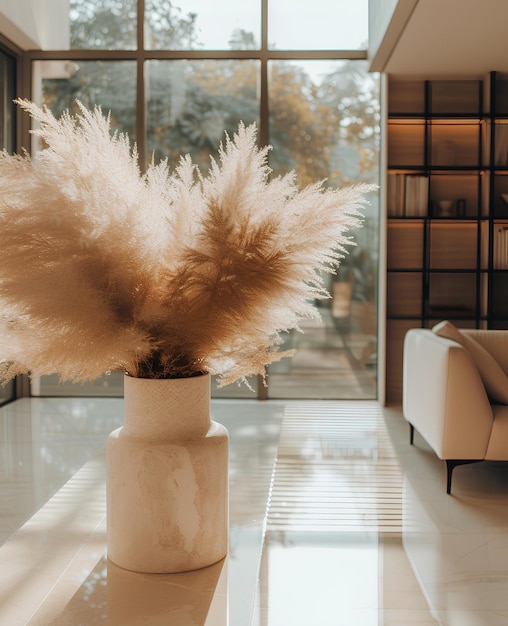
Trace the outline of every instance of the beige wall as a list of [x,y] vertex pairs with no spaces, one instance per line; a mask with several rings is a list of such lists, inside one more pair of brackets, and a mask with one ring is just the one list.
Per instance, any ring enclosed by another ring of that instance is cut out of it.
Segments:
[[369,0],[369,57],[374,58],[386,33],[394,12],[399,0]]
[[8,38],[21,49],[69,49],[69,0],[0,0],[0,32],[8,34]]
[[368,55],[371,65],[371,70],[382,72],[386,70],[386,66],[401,35],[419,0],[369,0],[369,44]]
[[369,57],[371,70],[405,78],[436,79],[450,79],[463,77],[467,79],[482,79],[491,71],[508,73],[508,52],[507,42],[508,0],[369,0],[369,22],[370,32]]

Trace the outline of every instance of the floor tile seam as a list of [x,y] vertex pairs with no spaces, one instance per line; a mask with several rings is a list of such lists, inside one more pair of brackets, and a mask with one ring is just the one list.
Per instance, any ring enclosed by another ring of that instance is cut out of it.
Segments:
[[350,494],[353,487],[362,488],[362,495],[365,488],[377,496],[384,494],[388,495],[393,494],[400,496],[404,493],[402,485],[397,480],[390,481],[377,482],[375,476],[367,475],[359,476],[353,473],[344,473],[335,477],[324,480],[318,476],[298,477],[294,477],[286,479],[279,477],[274,482],[273,489],[279,492],[288,491],[288,495],[290,495],[299,489],[306,494],[310,492],[319,493],[346,494]]
[[361,401],[355,399],[348,402],[342,401],[325,400],[297,408],[286,405],[284,409],[284,417],[297,423],[313,420],[318,420],[329,423],[339,418],[343,418],[348,421],[354,418],[357,423],[370,422],[375,421],[380,423],[384,421],[384,416],[382,411],[377,409],[361,407]]
[[352,473],[358,476],[367,476],[372,479],[373,474],[378,477],[378,482],[384,480],[403,482],[403,475],[395,463],[377,463],[371,459],[355,458],[338,461],[331,459],[299,459],[294,457],[289,460],[286,458],[279,459],[277,463],[277,469],[281,477],[297,477],[322,476],[323,481],[329,478]]
[[400,518],[396,517],[368,516],[369,515],[352,514],[347,516],[324,516],[320,518],[309,516],[298,515],[292,516],[270,516],[268,524],[279,524],[297,525],[301,524],[314,526],[335,525],[348,526],[352,524],[360,526],[392,527],[396,527],[402,530],[404,528]]
[[397,470],[402,475],[398,459],[394,456],[381,456],[357,454],[344,454],[337,458],[337,455],[320,452],[311,455],[299,453],[296,450],[289,452],[282,450],[277,454],[277,465],[286,467],[288,470],[294,467],[306,466],[341,467],[353,466],[357,468],[359,466],[380,469],[384,467],[390,471]]
[[362,497],[365,495],[363,489],[366,487],[373,496],[378,497],[381,495],[386,495],[386,497],[398,497],[402,498],[404,494],[402,487],[397,484],[391,486],[377,485],[372,483],[372,481],[360,480],[354,476],[342,476],[342,480],[328,481],[326,484],[318,483],[314,480],[297,479],[289,481],[277,481],[273,487],[273,492],[283,494],[287,492],[288,497],[301,490],[302,495],[308,496],[311,493],[317,494],[346,495],[351,495],[353,487],[358,488],[362,488]]
[[368,520],[352,519],[350,520],[325,520],[320,523],[306,520],[297,520],[293,521],[283,520],[271,520],[267,527],[267,532],[273,533],[279,531],[290,533],[304,533],[313,532],[332,533],[336,532],[347,533],[368,533],[385,534],[389,533],[395,536],[403,536],[403,527],[396,522],[389,522],[385,523],[374,520]]
[[288,462],[283,458],[278,461],[277,468],[281,476],[291,476],[300,474],[307,476],[312,472],[323,475],[323,480],[328,477],[347,472],[359,475],[367,475],[371,478],[372,472],[379,476],[379,480],[391,478],[396,479],[402,483],[402,474],[398,468],[393,464],[388,464],[384,463],[378,464],[369,460],[361,459],[354,459],[347,461],[338,462],[333,460],[326,460],[312,461],[296,459]]
[[296,436],[307,435],[314,432],[341,433],[349,433],[353,435],[364,435],[379,436],[386,439],[387,433],[382,431],[383,425],[380,420],[370,421],[367,423],[354,423],[350,417],[342,419],[336,418],[328,423],[324,423],[317,420],[305,420],[305,423],[301,423],[296,424],[291,422],[285,418],[284,421]]
[[356,502],[346,502],[330,505],[326,502],[318,503],[303,503],[300,505],[287,504],[283,502],[275,503],[272,501],[268,515],[298,515],[303,514],[307,515],[315,511],[317,515],[329,514],[335,516],[343,514],[366,514],[370,515],[375,514],[380,515],[384,515],[392,517],[396,515],[402,520],[406,521],[399,506],[395,505],[383,505],[383,503],[372,503],[367,506],[360,505]]
[[276,481],[281,484],[294,484],[298,483],[314,485],[321,484],[326,485],[343,484],[346,478],[355,480],[363,484],[367,481],[370,485],[374,485],[378,488],[384,485],[391,488],[397,487],[402,489],[402,480],[396,475],[390,473],[379,475],[375,467],[366,470],[362,467],[361,473],[356,471],[351,467],[342,468],[334,466],[327,469],[327,474],[323,476],[324,468],[319,468],[310,465],[306,466],[297,466],[296,470],[290,471],[286,469],[281,469]]
[[385,420],[382,412],[375,410],[367,410],[360,408],[354,408],[359,401],[357,400],[351,400],[352,406],[348,407],[330,406],[328,408],[320,406],[310,406],[299,409],[293,409],[287,406],[284,410],[284,419],[299,427],[309,423],[318,421],[324,425],[334,425],[338,423],[349,423],[352,427],[358,425],[381,424],[385,424]]
[[347,501],[335,503],[330,503],[325,501],[318,503],[314,503],[288,504],[282,500],[279,502],[271,502],[270,514],[276,513],[287,514],[296,514],[300,512],[317,511],[328,511],[332,514],[337,514],[343,512],[374,512],[393,515],[398,515],[401,519],[405,519],[397,502],[388,504],[378,501],[369,503],[368,505],[362,505],[356,501]]
[[282,521],[289,523],[303,522],[308,523],[349,523],[354,522],[369,523],[395,525],[402,527],[404,526],[401,516],[396,511],[392,514],[375,510],[368,512],[355,510],[347,511],[338,511],[335,513],[328,511],[300,511],[292,513],[281,511],[272,511],[268,519],[269,522]]
[[345,527],[353,526],[363,528],[367,526],[397,528],[402,532],[404,527],[400,520],[396,518],[389,518],[363,517],[359,515],[352,515],[347,517],[327,517],[320,518],[276,516],[271,516],[267,522],[268,526],[273,525],[303,526],[310,527],[336,526]]
[[327,438],[316,438],[312,439],[308,437],[300,440],[292,439],[281,440],[278,452],[279,456],[296,456],[305,459],[305,455],[310,456],[311,452],[316,453],[326,454],[331,458],[337,458],[337,454],[342,458],[349,458],[353,456],[384,458],[395,458],[395,451],[388,443],[384,444],[371,445],[367,442],[360,446],[357,442],[346,441],[343,439],[336,441],[332,441]]
[[297,433],[315,427],[322,429],[336,431],[344,429],[353,432],[363,430],[371,430],[379,428],[382,433],[386,431],[385,426],[385,422],[381,417],[375,416],[368,418],[357,419],[354,415],[335,414],[326,419],[316,416],[308,416],[296,418],[290,416],[284,415],[284,421],[293,428]]
[[377,407],[373,407],[363,404],[361,400],[309,400],[307,404],[300,406],[293,406],[288,403],[284,408],[284,417],[295,420],[306,420],[312,415],[316,415],[318,419],[328,420],[332,417],[339,415],[347,417],[355,416],[360,420],[378,419],[382,420],[384,417],[383,411]]
[[373,446],[366,443],[362,446],[354,442],[341,441],[333,442],[327,439],[318,439],[312,440],[307,438],[300,440],[291,440],[281,441],[278,451],[278,457],[283,456],[301,458],[308,458],[316,461],[320,456],[325,455],[330,459],[352,458],[356,456],[363,458],[373,458],[377,460],[386,459],[396,459],[395,450],[389,445],[379,445]]
[[272,490],[272,495],[283,497],[289,502],[293,501],[298,502],[302,501],[315,502],[321,499],[323,495],[326,495],[328,501],[335,501],[339,502],[352,500],[360,502],[372,500],[373,501],[378,501],[381,495],[383,502],[392,501],[398,504],[405,503],[403,491],[395,491],[397,492],[387,491],[374,493],[360,494],[350,491],[342,491],[340,492],[328,490],[313,490],[312,492],[306,491],[301,493],[296,488],[290,491],[279,489],[278,491]]
[[370,508],[374,505],[385,507],[391,507],[398,506],[401,510],[404,504],[404,500],[402,494],[374,496],[357,497],[352,493],[345,493],[339,497],[334,494],[323,492],[318,492],[312,497],[306,497],[298,498],[296,492],[288,494],[281,491],[273,491],[271,501],[272,506],[283,506],[287,507],[300,506],[317,506],[326,505],[332,507],[349,505],[358,507],[363,505]]
[[355,399],[350,401],[350,406],[346,407],[342,407],[332,404],[333,401],[326,407],[319,405],[311,405],[297,409],[286,406],[284,410],[284,418],[292,423],[296,425],[300,425],[309,423],[313,421],[318,421],[324,424],[331,424],[348,422],[352,425],[377,423],[384,424],[385,422],[382,412],[375,410],[367,410],[355,406],[361,401]]
[[401,502],[385,502],[377,500],[373,500],[370,502],[362,505],[361,501],[357,500],[345,500],[333,502],[328,501],[312,502],[307,501],[296,503],[288,503],[286,499],[279,502],[271,502],[270,513],[277,511],[284,512],[298,510],[319,510],[324,509],[332,511],[355,510],[370,510],[396,512],[402,519],[401,506]]
[[267,524],[279,526],[281,525],[314,527],[334,526],[347,527],[352,526],[362,528],[368,526],[396,528],[402,532],[403,528],[403,524],[397,518],[381,519],[370,517],[363,517],[356,515],[354,516],[339,518],[320,518],[312,519],[301,517],[296,517],[290,518],[283,516],[272,516],[268,519]]

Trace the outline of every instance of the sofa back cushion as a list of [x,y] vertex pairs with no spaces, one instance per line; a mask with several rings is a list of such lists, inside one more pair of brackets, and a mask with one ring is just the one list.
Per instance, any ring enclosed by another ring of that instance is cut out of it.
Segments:
[[467,337],[471,337],[484,347],[500,366],[508,378],[508,329],[491,329],[461,328],[460,332]]
[[480,375],[490,399],[495,403],[508,405],[508,378],[499,364],[489,352],[477,341],[473,338],[463,333],[450,322],[445,320],[433,327],[433,332],[439,336],[453,340],[460,344],[470,355],[477,367]]

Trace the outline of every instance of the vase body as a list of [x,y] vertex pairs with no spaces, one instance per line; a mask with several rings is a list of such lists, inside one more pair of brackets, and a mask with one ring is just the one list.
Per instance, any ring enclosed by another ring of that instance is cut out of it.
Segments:
[[116,565],[129,570],[148,573],[170,573],[188,571],[208,566],[226,557],[228,541],[228,434],[226,428],[210,419],[210,375],[166,380],[135,378],[126,375],[124,390],[124,425],[108,435],[106,454],[107,480],[107,538],[108,556]]

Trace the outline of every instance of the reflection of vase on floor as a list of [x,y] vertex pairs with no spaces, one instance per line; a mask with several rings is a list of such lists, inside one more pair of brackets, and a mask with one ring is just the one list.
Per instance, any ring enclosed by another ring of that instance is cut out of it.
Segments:
[[228,434],[223,426],[210,420],[210,375],[203,375],[190,378],[159,380],[125,377],[125,425],[109,435],[107,451],[108,558],[121,567],[138,572],[165,573],[194,570],[222,560],[227,552],[228,528]]
[[149,624],[149,626],[203,626],[207,624],[228,625],[228,573],[226,560],[196,571],[166,575],[148,575],[125,570],[108,561],[107,568],[107,585],[103,585],[93,596],[93,601],[102,601],[103,612],[107,614],[106,624],[118,626]]

